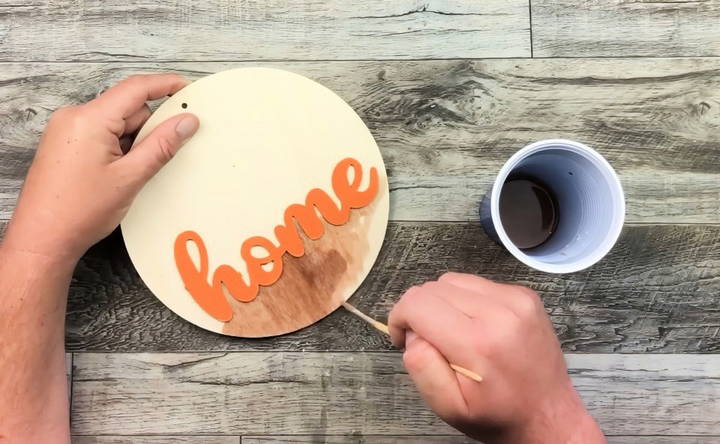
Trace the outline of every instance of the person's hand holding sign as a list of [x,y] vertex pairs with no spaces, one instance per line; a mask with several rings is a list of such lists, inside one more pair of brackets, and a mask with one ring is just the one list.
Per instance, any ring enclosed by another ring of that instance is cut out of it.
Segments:
[[184,142],[196,132],[200,123],[193,114],[180,114],[164,122],[126,154],[122,143],[125,136],[134,134],[151,115],[145,102],[171,95],[189,83],[179,75],[134,75],[106,91],[89,103],[60,109],[53,114],[40,143],[0,250],[0,359],[2,365],[0,415],[0,439],[24,443],[69,442],[68,401],[64,367],[64,322],[67,293],[74,266],[85,251],[117,227],[141,187],[172,158]]
[[61,108],[53,114],[42,138],[26,180],[4,243],[7,249],[52,256],[62,255],[64,259],[76,260],[93,244],[106,236],[117,227],[141,187],[178,151],[184,140],[193,135],[199,126],[197,117],[186,112],[167,120],[125,155],[124,137],[135,133],[152,114],[145,102],[174,94],[189,83],[183,77],[173,74],[138,75],[127,78],[86,104]]
[[[498,283],[469,274],[447,273],[438,279],[408,290],[390,314],[389,327],[394,345],[404,349],[404,364],[424,399],[438,415],[451,425],[471,436],[489,444],[504,443],[592,444],[605,442],[604,437],[573,387],[553,328],[537,294],[528,288]],[[460,375],[449,367],[449,361],[482,375],[483,381],[479,383]]]

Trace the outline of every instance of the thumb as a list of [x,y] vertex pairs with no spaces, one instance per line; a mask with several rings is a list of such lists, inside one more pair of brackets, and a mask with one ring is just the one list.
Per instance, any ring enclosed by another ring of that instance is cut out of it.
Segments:
[[438,416],[446,420],[467,415],[468,408],[457,378],[454,371],[443,356],[434,346],[411,331],[407,331],[406,347],[403,356],[403,364],[424,400]]
[[133,176],[143,184],[155,175],[164,165],[168,163],[181,147],[199,128],[199,120],[195,115],[188,113],[183,113],[167,120],[157,126],[147,136],[137,143],[133,147],[120,161],[126,164],[125,167],[134,172]]

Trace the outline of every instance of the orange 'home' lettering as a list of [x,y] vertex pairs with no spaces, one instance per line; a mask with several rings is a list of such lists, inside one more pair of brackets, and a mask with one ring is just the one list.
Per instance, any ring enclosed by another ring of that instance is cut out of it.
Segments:
[[[332,174],[332,189],[341,203],[339,208],[326,192],[320,189],[313,189],[307,194],[305,204],[291,204],[284,212],[284,224],[276,226],[274,230],[278,245],[263,236],[253,236],[243,242],[239,253],[247,266],[247,282],[239,272],[229,265],[224,264],[217,267],[212,276],[212,284],[208,283],[209,265],[207,249],[200,235],[192,231],[186,231],[176,236],[174,251],[176,266],[186,288],[196,302],[210,315],[220,321],[227,322],[233,317],[232,310],[223,293],[223,284],[236,300],[247,303],[255,299],[261,286],[270,286],[282,276],[284,253],[297,257],[304,255],[305,248],[298,229],[298,225],[309,239],[316,240],[324,234],[324,226],[316,212],[316,208],[324,220],[333,225],[344,225],[349,219],[351,209],[361,208],[369,204],[377,194],[379,186],[378,172],[375,167],[370,168],[369,186],[364,190],[359,190],[362,177],[362,168],[359,162],[352,158],[345,158],[337,164]],[[196,245],[199,257],[199,268],[188,253],[187,246],[191,242]],[[261,248],[265,253],[261,258],[252,254],[255,247]],[[352,180],[348,180],[348,174],[352,169],[353,175]]]

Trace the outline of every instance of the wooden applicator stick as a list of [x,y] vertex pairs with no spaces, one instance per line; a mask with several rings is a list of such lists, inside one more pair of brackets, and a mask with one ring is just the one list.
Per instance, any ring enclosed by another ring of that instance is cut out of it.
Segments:
[[[389,329],[386,325],[368,316],[347,302],[343,302],[343,307],[368,323],[378,330],[389,336]],[[476,373],[455,364],[450,364],[450,367],[455,371],[477,382],[482,382],[483,378]]]
[[352,313],[356,315],[380,331],[389,336],[389,330],[387,325],[373,319],[362,312],[356,308],[352,305],[346,302],[344,302],[342,306]]

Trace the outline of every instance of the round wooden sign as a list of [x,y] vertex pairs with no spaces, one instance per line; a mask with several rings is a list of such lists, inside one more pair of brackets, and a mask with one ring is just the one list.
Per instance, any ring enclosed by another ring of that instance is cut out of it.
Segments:
[[189,111],[199,116],[201,128],[170,162],[141,190],[121,225],[129,256],[144,282],[165,305],[186,320],[211,331],[241,337],[265,337],[291,332],[312,324],[338,308],[355,291],[371,269],[384,239],[389,210],[388,185],[382,157],[370,132],[354,111],[332,91],[300,75],[280,70],[263,68],[244,68],[217,73],[194,82],[163,103],[140,131],[137,141],[170,116]]

